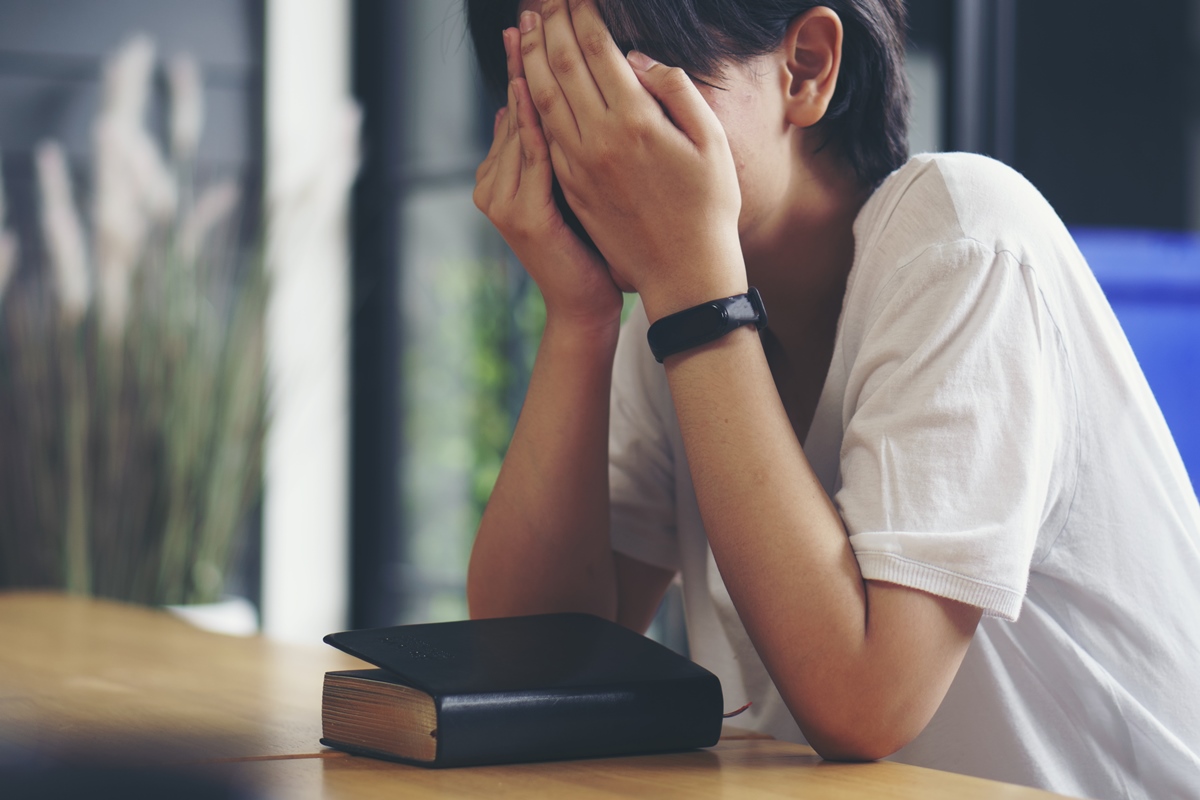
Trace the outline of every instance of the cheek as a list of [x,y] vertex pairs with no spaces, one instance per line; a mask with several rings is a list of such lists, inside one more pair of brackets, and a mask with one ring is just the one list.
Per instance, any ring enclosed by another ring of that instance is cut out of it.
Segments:
[[773,131],[756,98],[748,93],[740,95],[733,92],[715,92],[711,90],[705,96],[723,128],[739,175],[753,171],[764,147],[770,148],[770,139]]
[[718,91],[702,88],[702,93],[724,129],[737,173],[742,196],[741,227],[752,226],[770,205],[778,201],[785,170],[786,159],[781,158],[779,148],[784,144],[776,115],[764,105],[762,97],[749,90]]
[[780,165],[774,162],[771,150],[764,147],[760,138],[744,137],[739,130],[727,131],[730,150],[735,165],[742,196],[743,216],[772,193],[772,188],[779,178],[778,174]]

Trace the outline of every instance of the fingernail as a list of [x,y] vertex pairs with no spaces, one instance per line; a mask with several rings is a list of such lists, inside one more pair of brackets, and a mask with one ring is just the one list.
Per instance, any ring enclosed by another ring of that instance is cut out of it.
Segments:
[[627,59],[633,68],[642,71],[648,70],[658,63],[640,51],[632,50],[627,55]]
[[523,33],[528,33],[532,31],[536,24],[536,15],[530,11],[523,11],[520,17],[520,31]]

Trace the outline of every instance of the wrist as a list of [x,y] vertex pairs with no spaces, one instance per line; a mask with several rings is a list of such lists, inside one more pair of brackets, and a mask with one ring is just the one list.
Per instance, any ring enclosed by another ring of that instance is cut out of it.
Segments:
[[622,293],[608,276],[604,275],[603,280],[585,280],[572,284],[569,292],[551,291],[552,287],[540,284],[546,316],[546,328],[567,335],[595,336],[619,328],[624,301]]
[[652,324],[663,318],[690,308],[724,298],[746,293],[749,287],[744,277],[742,279],[672,287],[666,291],[650,294],[643,291],[641,296],[648,320]]
[[659,319],[648,327],[647,340],[652,353],[657,361],[661,363],[669,356],[688,351],[721,338],[744,326],[751,326],[760,331],[768,325],[768,317],[759,292],[751,287],[748,292],[699,304]]
[[548,308],[546,322],[542,336],[543,345],[553,346],[557,349],[570,351],[581,357],[592,355],[605,355],[610,356],[615,349],[620,327],[620,308],[614,314],[582,315],[555,313]]
[[746,325],[738,328],[720,337],[688,349],[667,356],[661,364],[669,376],[683,364],[697,359],[704,364],[701,371],[712,371],[718,363],[712,359],[720,359],[728,355],[731,363],[744,366],[748,352],[762,352],[761,338],[757,329],[752,325]]
[[742,253],[738,250],[725,256],[715,256],[686,264],[671,273],[678,278],[638,288],[648,319],[651,324],[664,317],[715,300],[746,293],[749,289]]

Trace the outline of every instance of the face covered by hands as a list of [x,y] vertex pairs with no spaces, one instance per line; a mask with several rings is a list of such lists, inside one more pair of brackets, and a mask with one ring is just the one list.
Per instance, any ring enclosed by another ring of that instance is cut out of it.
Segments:
[[540,118],[541,136],[566,199],[599,249],[617,283],[640,292],[651,320],[701,302],[746,291],[746,275],[737,231],[741,200],[736,169],[722,125],[684,71],[666,67],[635,51],[624,58],[606,29],[593,0],[541,0],[540,14],[527,10],[521,14],[519,55],[525,78],[520,83]]
[[510,28],[503,32],[509,80],[507,105],[496,113],[493,144],[476,173],[475,204],[497,228],[541,290],[546,305],[548,326],[563,321],[588,329],[616,325],[622,306],[621,294],[601,256],[570,228],[553,196],[553,175],[548,148],[523,74],[517,30]]

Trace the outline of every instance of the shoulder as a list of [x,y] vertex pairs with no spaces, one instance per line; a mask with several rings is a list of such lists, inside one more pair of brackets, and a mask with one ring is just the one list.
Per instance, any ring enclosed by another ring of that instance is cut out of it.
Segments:
[[919,154],[886,179],[870,197],[855,222],[856,246],[861,256],[878,255],[881,249],[894,260],[910,259],[923,249],[955,240],[969,240],[992,252],[1008,251],[1024,262],[1026,255],[1047,248],[1056,248],[1071,238],[1049,203],[1025,177],[1007,165],[984,156],[964,153]]
[[856,253],[847,291],[875,299],[879,290],[920,262],[936,269],[985,269],[999,257],[1016,264],[1050,270],[1067,261],[1081,260],[1071,236],[1048,202],[1027,179],[1007,165],[981,155],[958,153],[917,155],[886,179],[866,202],[854,225]]

